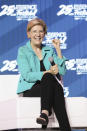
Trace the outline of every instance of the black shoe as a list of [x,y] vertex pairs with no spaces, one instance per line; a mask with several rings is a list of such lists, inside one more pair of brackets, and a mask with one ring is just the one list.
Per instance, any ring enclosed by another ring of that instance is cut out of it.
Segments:
[[46,129],[47,127],[47,125],[42,125],[42,129]]
[[[48,123],[48,117],[45,113],[41,113],[40,117],[36,119],[36,121],[38,124],[47,125]],[[44,119],[41,119],[42,118]]]

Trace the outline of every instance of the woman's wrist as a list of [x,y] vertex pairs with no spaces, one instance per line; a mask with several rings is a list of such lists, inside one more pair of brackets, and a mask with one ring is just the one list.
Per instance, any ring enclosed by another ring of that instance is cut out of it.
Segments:
[[43,74],[50,73],[52,72],[49,70],[46,71],[44,71]]
[[60,47],[57,47],[56,50],[57,54],[59,58],[62,58],[62,55]]

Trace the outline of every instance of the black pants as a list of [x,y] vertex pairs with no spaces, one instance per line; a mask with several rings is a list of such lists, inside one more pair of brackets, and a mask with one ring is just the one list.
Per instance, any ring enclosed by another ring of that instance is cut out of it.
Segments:
[[[54,111],[56,116],[59,123],[59,124],[61,131],[71,131],[71,130],[67,114],[65,106],[65,102],[64,97],[63,89],[59,83],[57,81],[53,75],[49,73],[46,73],[42,78],[41,82],[39,84],[35,85],[36,86],[35,88],[40,87],[41,99],[41,110],[46,110],[50,111],[53,108]],[[24,97],[26,97],[27,96],[28,98],[28,94],[32,91],[32,89],[34,90],[34,86],[31,90],[30,92],[28,91],[24,92]]]

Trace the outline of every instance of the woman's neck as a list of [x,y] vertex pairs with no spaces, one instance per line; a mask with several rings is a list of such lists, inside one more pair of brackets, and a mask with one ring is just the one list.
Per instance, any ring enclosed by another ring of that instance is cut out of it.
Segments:
[[35,45],[31,43],[32,48],[35,50],[41,50],[41,45]]
[[32,48],[39,60],[42,60],[42,52],[41,48],[42,48],[41,44],[39,45],[35,45],[31,43],[31,46]]

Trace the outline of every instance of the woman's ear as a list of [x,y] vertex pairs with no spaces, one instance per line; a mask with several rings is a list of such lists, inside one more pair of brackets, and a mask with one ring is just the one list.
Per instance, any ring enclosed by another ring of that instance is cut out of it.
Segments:
[[27,37],[30,38],[30,32],[28,30],[27,35]]

